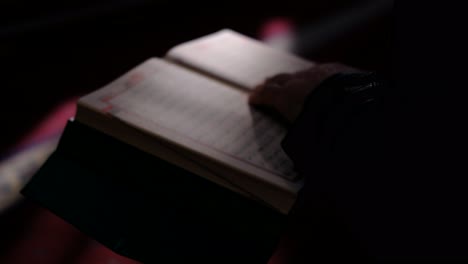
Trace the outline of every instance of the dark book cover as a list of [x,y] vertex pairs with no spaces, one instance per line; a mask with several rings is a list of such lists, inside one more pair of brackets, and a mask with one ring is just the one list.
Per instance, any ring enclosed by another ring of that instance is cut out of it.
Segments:
[[193,263],[266,263],[273,252],[285,223],[286,217],[278,212],[180,168],[146,153],[73,120],[68,124],[57,149],[22,191],[25,196],[37,202],[90,236],[119,254],[147,263],[159,262],[164,263],[180,263],[189,261]]

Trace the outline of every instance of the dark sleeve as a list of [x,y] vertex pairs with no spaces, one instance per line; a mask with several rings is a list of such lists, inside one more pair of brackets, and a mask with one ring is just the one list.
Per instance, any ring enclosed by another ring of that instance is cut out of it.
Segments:
[[385,226],[391,220],[385,216],[388,211],[387,200],[380,187],[383,181],[378,180],[382,161],[382,152],[383,94],[388,85],[374,73],[357,73],[353,74],[336,74],[325,81],[307,98],[303,111],[291,128],[282,144],[285,151],[293,161],[298,172],[305,180],[305,184],[290,215],[291,224],[287,235],[297,243],[296,254],[300,263],[329,260],[359,258],[376,258],[387,253],[381,251],[387,243],[384,239],[388,230]]
[[[300,116],[283,141],[283,148],[293,161],[299,174],[305,178],[305,183],[291,212],[288,236],[296,244],[297,262],[310,263],[319,259],[321,263],[331,262],[337,259],[348,260],[353,259],[380,261],[419,260],[458,260],[468,261],[468,235],[466,205],[468,201],[466,193],[466,177],[455,171],[449,166],[443,166],[443,156],[451,154],[433,152],[435,138],[418,147],[418,151],[412,152],[414,143],[409,136],[415,134],[418,139],[425,135],[414,132],[418,119],[404,123],[393,113],[398,107],[393,83],[383,80],[375,73],[336,75],[328,79],[310,95]],[[434,157],[425,160],[430,154]],[[440,124],[434,123],[434,129]]]
[[283,142],[283,148],[295,163],[297,169],[301,172],[308,169],[312,158],[320,160],[341,159],[349,159],[358,154],[375,157],[381,149],[376,146],[380,142],[379,137],[382,115],[383,91],[386,85],[385,81],[381,80],[376,73],[355,73],[353,74],[337,74],[324,81],[307,99],[302,112],[298,119],[292,127]]

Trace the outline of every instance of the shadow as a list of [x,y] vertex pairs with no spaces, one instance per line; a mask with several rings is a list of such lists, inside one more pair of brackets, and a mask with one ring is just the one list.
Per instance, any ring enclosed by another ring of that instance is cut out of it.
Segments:
[[287,120],[271,108],[263,107],[250,107],[249,110],[254,124],[253,129],[255,139],[256,149],[260,152],[261,158],[261,163],[263,163],[268,170],[285,178],[292,180],[297,178],[292,161],[288,157],[281,147],[281,143],[285,135],[290,124]]

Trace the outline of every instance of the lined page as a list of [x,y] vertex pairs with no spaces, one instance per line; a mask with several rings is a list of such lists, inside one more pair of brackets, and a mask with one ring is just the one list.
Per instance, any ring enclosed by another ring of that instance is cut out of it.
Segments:
[[186,148],[239,170],[247,170],[252,174],[266,178],[272,175],[288,179],[294,179],[295,175],[292,164],[281,148],[280,143],[286,132],[285,128],[278,124],[271,118],[251,108],[247,103],[247,94],[239,90],[232,88],[221,82],[215,81],[168,62],[157,59],[151,59],[108,86],[81,99],[80,103],[86,104],[134,126]]
[[257,85],[261,83],[267,78],[280,73],[291,73],[306,69],[314,65],[313,63],[286,52],[274,49],[262,43],[230,30],[226,29],[210,35],[176,46],[168,52],[167,57],[172,60],[209,74],[213,76],[246,89],[251,90]]

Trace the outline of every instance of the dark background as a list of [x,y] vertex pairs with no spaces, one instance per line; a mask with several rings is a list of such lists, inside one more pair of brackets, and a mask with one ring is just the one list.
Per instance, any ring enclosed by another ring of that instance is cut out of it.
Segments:
[[[2,129],[0,140],[0,154],[12,145],[59,102],[72,96],[79,96],[98,88],[114,79],[150,56],[162,56],[171,46],[227,27],[253,37],[258,37],[258,29],[264,21],[277,16],[290,18],[303,31],[341,10],[348,10],[352,13],[353,7],[376,1],[321,0],[304,2],[300,1],[220,1],[216,2],[184,1],[148,1],[138,0],[102,1],[69,1],[65,4],[47,3],[43,1],[3,1],[0,5],[0,69],[2,81],[0,85],[0,122]],[[367,20],[312,51],[303,46],[297,53],[307,58],[320,61],[340,61],[366,69],[384,69],[389,65],[390,51],[391,13],[379,13]]]

